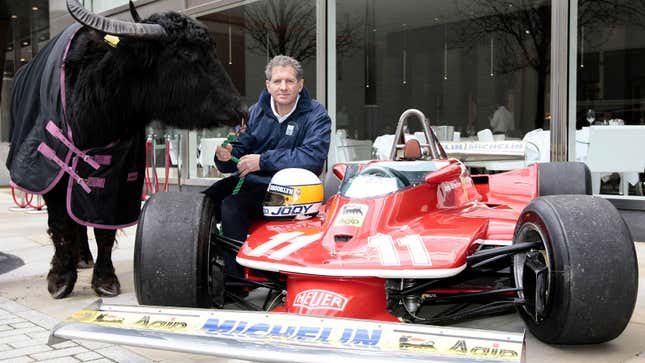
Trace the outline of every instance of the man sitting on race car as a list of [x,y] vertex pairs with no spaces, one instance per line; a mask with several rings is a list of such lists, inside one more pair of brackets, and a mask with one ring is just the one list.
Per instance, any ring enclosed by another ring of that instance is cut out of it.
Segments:
[[[224,173],[238,172],[215,183],[203,192],[215,201],[215,218],[221,223],[222,235],[241,241],[245,240],[252,221],[262,217],[262,202],[272,176],[282,168],[301,168],[309,170],[317,175],[321,173],[329,150],[331,121],[323,105],[312,99],[304,86],[303,69],[299,61],[287,56],[279,55],[271,59],[265,68],[266,88],[261,94],[257,103],[251,107],[246,131],[232,144],[217,147],[215,161],[217,168]],[[240,177],[246,177],[238,194],[232,195]],[[236,165],[231,156],[240,159]],[[229,269],[231,261],[227,261]]]

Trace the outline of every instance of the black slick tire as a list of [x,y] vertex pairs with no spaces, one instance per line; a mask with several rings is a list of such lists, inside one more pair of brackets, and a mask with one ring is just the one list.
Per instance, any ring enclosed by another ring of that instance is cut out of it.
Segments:
[[192,307],[209,307],[211,303],[208,284],[209,276],[209,242],[214,211],[214,206],[210,198],[200,193],[169,192],[155,194],[145,204],[142,210],[136,233],[134,260],[134,282],[137,299],[140,304],[149,305]]
[[556,195],[565,194],[581,194],[592,195],[591,175],[588,167],[583,162],[552,162],[548,163],[538,163],[538,196]]
[[[522,211],[515,230],[514,243],[536,241],[541,242],[541,247],[527,253],[517,254],[513,257],[513,269],[516,285],[525,289],[519,296],[528,302],[519,309],[529,331],[543,342],[554,344],[589,344],[605,342],[615,338],[624,330],[633,312],[638,288],[638,271],[634,243],[629,230],[616,208],[605,199],[583,195],[555,195],[535,199]],[[545,286],[542,290],[528,282],[531,275],[526,268],[532,256],[533,265],[542,263],[547,269]],[[538,300],[543,302],[543,309],[538,315],[536,305]]]

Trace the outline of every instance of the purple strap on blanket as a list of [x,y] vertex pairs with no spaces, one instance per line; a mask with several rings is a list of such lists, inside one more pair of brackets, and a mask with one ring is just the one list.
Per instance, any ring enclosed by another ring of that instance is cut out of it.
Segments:
[[104,188],[105,186],[105,178],[99,177],[88,177],[87,180],[87,185],[91,187],[100,188]]
[[65,137],[60,129],[56,125],[51,119],[46,126],[46,130],[53,136],[67,146],[69,150],[76,154],[84,161],[97,171],[101,167],[93,158],[77,148],[70,140]]
[[110,165],[112,160],[112,156],[110,155],[94,155],[93,159],[99,164],[102,165]]
[[46,157],[56,163],[61,169],[67,173],[82,187],[85,192],[89,194],[91,192],[91,188],[87,185],[86,181],[82,178],[70,167],[58,157],[54,151],[47,145],[43,142],[41,142],[38,147],[38,151]]

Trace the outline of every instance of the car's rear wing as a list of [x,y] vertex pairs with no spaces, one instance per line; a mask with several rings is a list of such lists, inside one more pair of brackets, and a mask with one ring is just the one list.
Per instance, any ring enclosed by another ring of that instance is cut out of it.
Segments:
[[52,328],[49,344],[54,344],[67,339],[82,339],[134,346],[264,362],[462,362],[466,361],[491,362],[519,362],[524,360],[524,333],[515,333],[459,328],[297,315],[293,314],[237,311],[114,305],[106,305],[100,300],[80,311]]

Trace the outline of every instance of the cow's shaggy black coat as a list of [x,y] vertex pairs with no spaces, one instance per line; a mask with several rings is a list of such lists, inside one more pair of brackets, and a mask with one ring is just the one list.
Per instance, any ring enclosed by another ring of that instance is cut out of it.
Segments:
[[[67,120],[72,130],[74,142],[81,150],[101,146],[136,135],[143,135],[145,126],[156,119],[167,125],[184,129],[210,128],[223,123],[237,123],[242,116],[238,95],[224,69],[216,57],[214,44],[205,27],[187,16],[172,12],[153,15],[142,22],[161,24],[167,35],[159,39],[141,39],[122,37],[116,47],[109,46],[103,39],[104,33],[88,28],[81,29],[72,42],[65,63],[65,80]],[[76,261],[91,259],[87,245],[86,228],[73,221],[67,213],[65,202],[67,179],[66,176],[50,191],[44,195],[48,208],[48,231],[56,249],[48,276],[48,290],[55,299],[65,297],[72,291],[77,278]],[[92,280],[92,287],[99,295],[112,296],[120,294],[120,286],[110,257],[115,238],[115,230],[95,229],[98,252]]]

